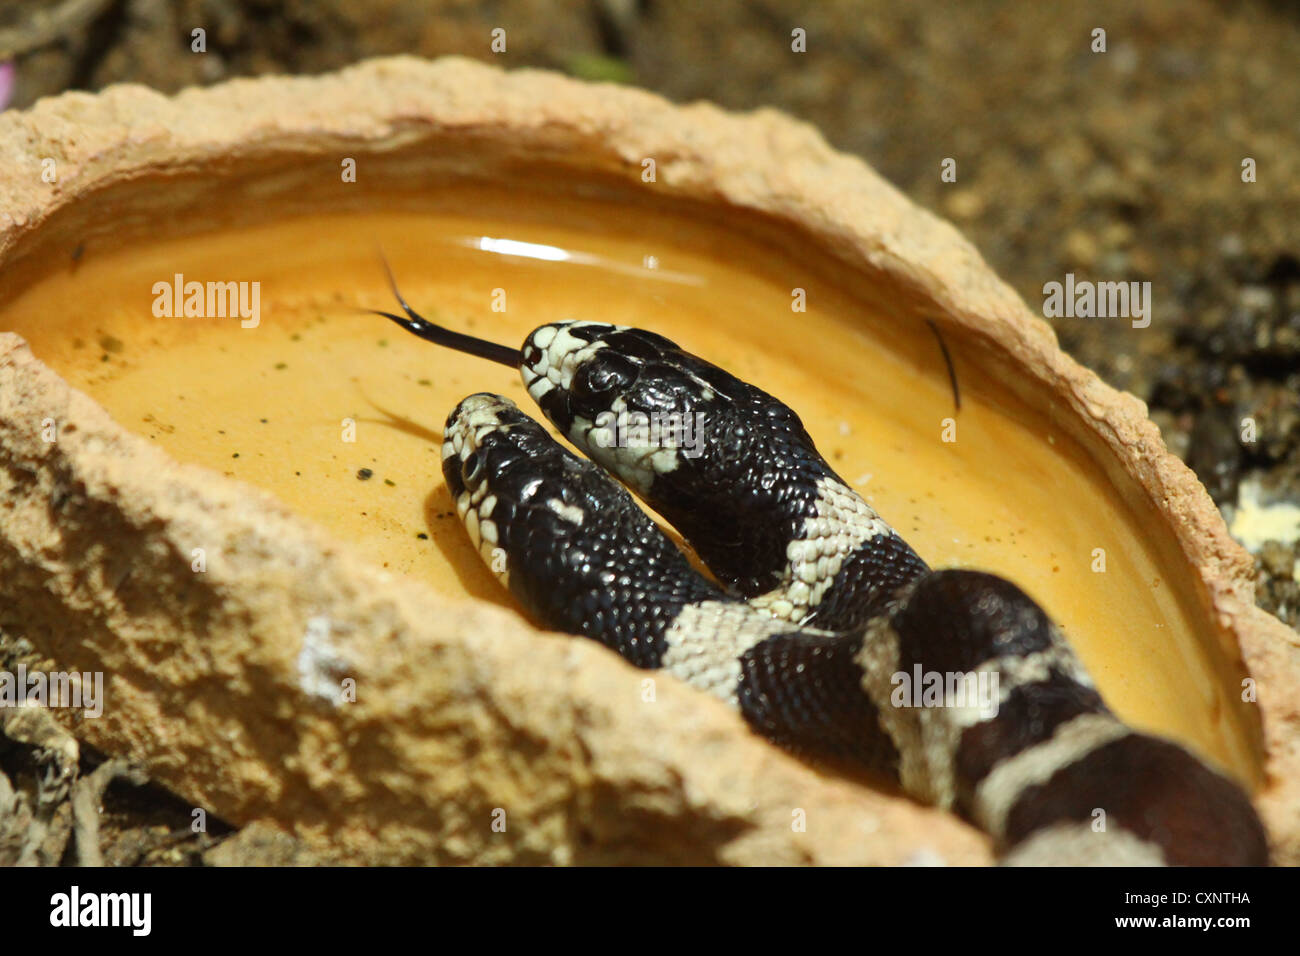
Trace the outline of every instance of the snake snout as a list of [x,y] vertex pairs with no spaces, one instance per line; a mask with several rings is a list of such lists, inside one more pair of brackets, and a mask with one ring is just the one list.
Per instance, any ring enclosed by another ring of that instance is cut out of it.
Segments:
[[[525,418],[514,403],[506,397],[489,393],[477,393],[462,400],[448,417],[445,425],[442,455],[445,470],[454,466],[467,484],[475,483],[482,478],[482,455],[478,453],[485,438],[500,431],[507,426]],[[479,462],[477,466],[471,468],[471,462]]]
[[528,473],[531,464],[538,467],[542,459],[549,459],[561,451],[548,436],[544,428],[527,416],[509,398],[491,393],[478,393],[461,400],[447,420],[442,448],[442,465],[445,478],[456,495],[465,490],[478,497],[485,494],[489,483],[499,483],[504,489],[515,476]]
[[460,420],[467,421],[485,416],[491,416],[491,422],[495,423],[497,414],[508,409],[517,409],[516,405],[509,399],[503,396],[486,392],[480,392],[468,396],[459,403],[448,416],[447,427],[451,428],[454,423]]
[[[544,412],[554,421],[556,413],[561,415],[563,402],[555,406],[555,400],[569,391],[576,370],[595,352],[605,347],[605,340],[625,328],[605,323],[571,320],[547,323],[530,333],[521,350],[521,375],[528,392],[542,407]],[[567,430],[567,421],[558,421],[562,430]]]

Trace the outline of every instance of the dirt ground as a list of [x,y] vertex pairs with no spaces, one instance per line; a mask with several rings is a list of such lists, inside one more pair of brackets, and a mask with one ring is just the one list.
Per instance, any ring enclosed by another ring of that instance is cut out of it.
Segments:
[[[1300,9],[1289,1],[1146,0],[1142,3],[1022,3],[902,4],[875,0],[698,2],[649,0],[471,2],[452,0],[0,0],[0,99],[11,80],[11,107],[23,108],[42,96],[131,80],[167,91],[241,75],[324,72],[379,53],[465,54],[506,66],[536,66],[640,85],[680,102],[704,98],[737,110],[774,105],[815,124],[840,149],[859,154],[918,202],[953,220],[1034,309],[1043,304],[1043,285],[1072,273],[1097,281],[1151,281],[1152,322],[1143,330],[1113,319],[1052,318],[1063,347],[1109,382],[1146,400],[1170,447],[1194,468],[1229,520],[1300,499]],[[213,819],[196,835],[188,805],[99,754],[71,751],[54,727],[15,726],[10,717],[0,738],[0,862],[154,864],[307,862],[287,837],[252,827],[236,833]],[[1260,605],[1294,625],[1300,622],[1300,540],[1284,530],[1244,541],[1257,557]],[[30,649],[0,632],[0,661],[8,666],[30,657]],[[507,53],[490,52],[490,30],[507,30]],[[206,54],[191,53],[192,29],[205,29]],[[794,29],[806,31],[806,53],[791,50]],[[955,159],[956,182],[940,178],[946,158]],[[1105,30],[1105,51],[1095,50],[1097,29]]]

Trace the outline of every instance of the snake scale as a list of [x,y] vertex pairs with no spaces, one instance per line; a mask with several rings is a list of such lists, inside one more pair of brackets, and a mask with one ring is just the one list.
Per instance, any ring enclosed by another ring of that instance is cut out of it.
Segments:
[[[650,331],[590,321],[553,322],[533,330],[518,350],[436,326],[413,311],[392,285],[405,315],[379,312],[423,339],[516,368],[543,413],[588,459],[573,455],[506,397],[481,392],[461,400],[445,422],[443,473],[471,541],[520,604],[544,626],[597,640],[639,668],[664,671],[730,704],[761,735],[805,757],[847,762],[888,778],[920,801],[953,811],[989,833],[1004,864],[1256,865],[1268,862],[1266,834],[1247,796],[1237,785],[1176,743],[1128,728],[1108,708],[1057,626],[1018,586],[995,575],[971,570],[933,569],[827,464],[791,407]],[[687,448],[684,424],[642,441],[620,440],[616,425],[627,422],[699,422],[702,440]],[[934,674],[948,690],[991,686],[993,694],[977,702],[973,693],[910,699],[898,690],[908,678]],[[629,494],[629,487],[680,533],[717,580],[702,575]]]

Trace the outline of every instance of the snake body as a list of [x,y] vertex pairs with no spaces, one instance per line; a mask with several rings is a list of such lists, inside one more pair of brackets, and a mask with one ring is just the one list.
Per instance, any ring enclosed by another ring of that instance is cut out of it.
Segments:
[[[443,329],[415,314],[398,294],[406,315],[380,313],[425,339],[519,368],[527,390],[550,421],[588,458],[573,455],[506,397],[481,392],[463,399],[447,418],[442,452],[443,474],[472,542],[519,603],[544,626],[598,640],[637,667],[666,672],[734,706],[755,731],[802,756],[848,762],[896,781],[916,799],[954,811],[990,834],[1004,862],[1207,865],[1262,864],[1268,860],[1265,834],[1248,798],[1235,783],[1175,743],[1129,728],[1110,711],[1059,629],[1036,603],[1010,581],[980,571],[933,569],[825,462],[793,409],[652,331],[591,322],[555,322],[537,328],[518,351]],[[638,415],[696,417],[704,436],[691,451],[674,441],[620,442],[611,423]],[[907,678],[935,674],[956,682],[988,679],[994,694],[977,703],[969,694],[919,700],[898,692]],[[627,491],[628,487],[676,528],[717,580],[703,577]]]

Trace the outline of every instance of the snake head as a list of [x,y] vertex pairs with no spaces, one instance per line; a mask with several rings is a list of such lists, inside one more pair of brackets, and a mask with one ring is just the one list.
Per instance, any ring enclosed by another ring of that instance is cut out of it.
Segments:
[[[655,504],[654,481],[679,470],[695,475],[699,483],[724,489],[750,481],[748,462],[765,459],[780,467],[786,451],[798,445],[798,457],[810,464],[821,461],[796,414],[778,400],[655,333],[625,326],[579,321],[549,323],[531,332],[521,350],[521,375],[530,395],[556,427],[587,455]],[[748,455],[748,449],[770,448],[763,456]]]
[[[552,439],[541,424],[527,416],[507,397],[479,392],[462,400],[447,418],[442,447],[442,470],[458,515],[484,560],[509,584],[509,577],[495,559],[497,547],[507,544],[498,532],[507,533],[519,510],[557,501],[581,514],[585,510],[598,510],[584,501],[573,501],[574,494],[581,498],[581,487],[565,479],[580,470],[578,459]],[[515,524],[528,529],[529,522],[516,520]]]
[[574,321],[551,323],[532,331],[521,350],[521,371],[526,388],[545,414],[577,447],[639,492],[647,492],[656,474],[677,468],[683,455],[694,458],[701,452],[703,419],[724,409],[714,377],[727,374],[682,350],[677,344],[655,333],[619,325]]
[[573,420],[579,417],[591,418],[614,403],[640,377],[640,368],[634,357],[609,347],[608,339],[627,331],[626,327],[593,322],[565,321],[543,325],[530,333],[522,349],[521,373],[528,392],[543,408],[555,424],[567,433]]

